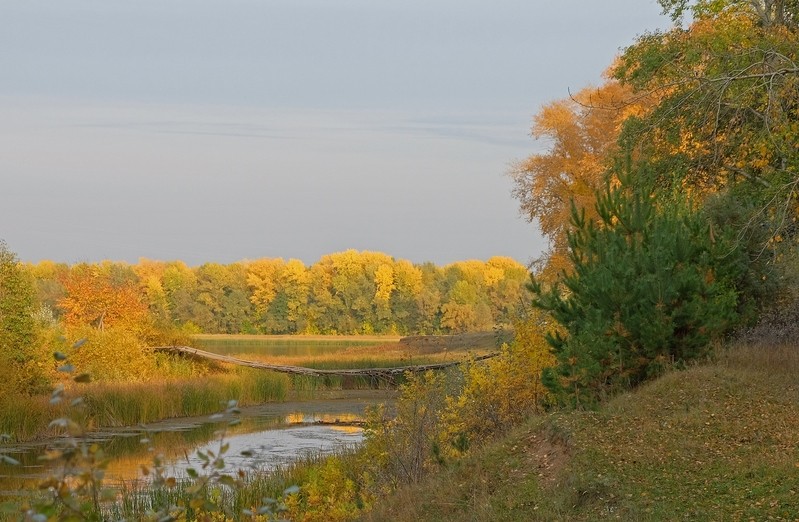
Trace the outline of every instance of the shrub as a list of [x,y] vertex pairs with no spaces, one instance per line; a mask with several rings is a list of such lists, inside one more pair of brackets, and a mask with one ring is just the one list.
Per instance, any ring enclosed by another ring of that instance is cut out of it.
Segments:
[[410,373],[406,374],[407,382],[400,387],[400,394],[396,403],[396,415],[392,417],[382,406],[369,412],[365,434],[363,457],[371,462],[376,474],[377,482],[395,487],[400,484],[415,483],[440,461],[439,454],[440,417],[444,408],[446,379],[446,374],[429,371],[420,375]]
[[447,397],[445,410],[442,420],[443,439],[447,446],[457,450],[465,450],[470,441],[481,441],[515,424],[543,407],[548,399],[549,393],[541,382],[542,370],[553,365],[555,360],[544,334],[546,315],[539,310],[533,310],[526,318],[515,325],[515,338],[510,344],[504,343],[499,356],[486,361],[470,363],[464,370],[463,388],[458,394]]

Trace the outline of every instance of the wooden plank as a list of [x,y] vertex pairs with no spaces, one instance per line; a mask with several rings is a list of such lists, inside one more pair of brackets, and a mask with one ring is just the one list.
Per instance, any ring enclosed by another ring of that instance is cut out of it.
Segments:
[[[318,369],[296,366],[276,365],[242,359],[225,355],[218,354],[187,346],[161,346],[151,348],[155,350],[181,354],[214,361],[242,366],[291,374],[320,377],[327,376],[357,376],[383,378],[388,378],[392,379],[407,372],[423,372],[429,370],[438,370],[448,368],[462,364],[466,360],[430,364],[383,368],[339,369]],[[497,356],[498,352],[475,357],[473,361],[481,361]]]

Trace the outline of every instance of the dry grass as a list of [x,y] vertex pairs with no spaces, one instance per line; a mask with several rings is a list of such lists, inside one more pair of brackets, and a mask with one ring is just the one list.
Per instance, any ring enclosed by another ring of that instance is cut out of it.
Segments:
[[[227,401],[235,398],[242,406],[284,400],[290,387],[290,380],[285,374],[240,368],[227,373],[188,379],[166,379],[144,383],[94,383],[80,386],[74,385],[67,391],[70,398],[80,396],[85,399],[85,407],[77,411],[95,427],[109,427],[130,426],[170,418],[205,415],[218,412]],[[9,401],[0,401],[0,433],[7,433],[17,442],[43,438],[54,435],[53,429],[47,426],[52,419],[64,414],[63,407],[54,407],[49,404],[47,396],[33,397],[19,397]]]

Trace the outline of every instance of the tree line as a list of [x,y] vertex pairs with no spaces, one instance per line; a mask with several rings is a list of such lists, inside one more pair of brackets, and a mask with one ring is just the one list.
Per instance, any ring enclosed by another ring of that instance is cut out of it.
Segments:
[[45,261],[23,266],[34,280],[40,316],[62,322],[69,328],[90,325],[96,328],[136,324],[146,319],[161,327],[176,327],[188,332],[268,334],[426,334],[489,330],[497,325],[510,325],[519,308],[529,301],[529,271],[510,257],[494,257],[486,261],[460,261],[441,267],[431,263],[415,264],[377,252],[349,250],[324,256],[315,264],[308,266],[296,259],[267,258],[226,264],[208,263],[192,268],[180,261],[163,262],[143,259],[135,264],[108,262],[68,265]]

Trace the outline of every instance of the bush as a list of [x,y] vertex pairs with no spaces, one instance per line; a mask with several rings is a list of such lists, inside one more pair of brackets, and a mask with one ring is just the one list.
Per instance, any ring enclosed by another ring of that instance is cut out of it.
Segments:
[[370,412],[367,421],[364,447],[362,455],[373,465],[378,483],[395,487],[401,484],[415,483],[440,462],[439,436],[440,432],[440,417],[444,407],[446,391],[446,374],[429,371],[421,375],[406,373],[407,382],[400,387],[400,394],[396,403],[396,415],[392,417],[382,406]]
[[515,325],[515,339],[509,344],[503,343],[499,357],[484,361],[471,363],[465,368],[463,387],[459,394],[446,397],[446,408],[442,419],[444,440],[447,446],[462,452],[471,441],[482,441],[495,434],[501,432],[542,408],[549,398],[549,393],[541,381],[542,370],[553,365],[555,361],[544,335],[545,315],[539,310],[533,310],[526,318]]

